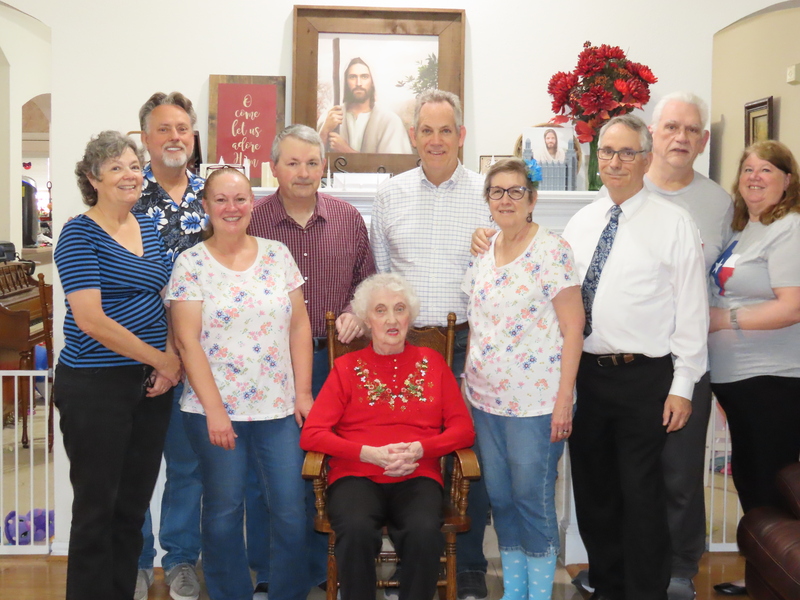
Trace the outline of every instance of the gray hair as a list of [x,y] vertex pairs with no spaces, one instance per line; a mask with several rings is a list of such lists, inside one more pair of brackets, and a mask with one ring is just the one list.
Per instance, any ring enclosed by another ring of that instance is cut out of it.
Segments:
[[419,314],[420,304],[418,296],[408,281],[397,273],[388,272],[373,275],[363,280],[355,290],[351,306],[354,314],[361,319],[365,320],[370,309],[373,294],[380,289],[387,289],[393,292],[401,293],[407,302],[412,324]]
[[271,150],[271,155],[273,166],[279,161],[280,155],[280,146],[282,141],[287,137],[291,137],[310,144],[319,146],[321,159],[325,159],[325,146],[318,132],[306,125],[300,124],[294,124],[287,127],[275,136]]
[[131,138],[113,130],[107,130],[92,138],[87,145],[82,159],[76,163],[75,172],[79,189],[85,204],[91,207],[96,205],[98,200],[97,191],[88,179],[91,178],[97,181],[101,181],[101,168],[106,161],[118,158],[128,149],[132,150],[142,166],[144,162],[143,151],[135,144]]
[[193,108],[192,102],[185,96],[179,92],[175,91],[169,94],[161,92],[154,93],[140,109],[139,113],[140,127],[142,131],[147,131],[149,119],[150,115],[155,108],[162,105],[174,105],[184,110],[190,118],[190,121],[193,129],[197,121],[197,116]]
[[697,109],[700,119],[701,129],[706,129],[709,114],[708,107],[705,101],[698,96],[690,92],[682,91],[679,91],[668,94],[659,100],[654,109],[651,124],[656,127],[660,121],[663,110],[670,101],[677,101],[692,105]]
[[456,128],[459,129],[463,126],[463,113],[459,98],[454,93],[438,89],[434,89],[422,93],[417,99],[414,114],[414,124],[415,130],[419,130],[419,124],[420,112],[423,105],[427,103],[448,103],[453,109]]
[[530,193],[528,201],[530,205],[537,197],[538,182],[534,183],[528,178],[528,167],[522,159],[515,157],[510,158],[501,159],[492,164],[487,170],[485,178],[484,193],[484,199],[488,204],[489,198],[488,194],[493,178],[500,173],[510,173],[520,175],[525,182],[525,186]]
[[599,133],[598,142],[598,146],[602,146],[602,140],[607,130],[615,125],[620,124],[635,132],[639,135],[641,149],[647,153],[652,152],[652,136],[648,128],[642,119],[630,113],[623,115],[617,116],[611,119],[604,124]]

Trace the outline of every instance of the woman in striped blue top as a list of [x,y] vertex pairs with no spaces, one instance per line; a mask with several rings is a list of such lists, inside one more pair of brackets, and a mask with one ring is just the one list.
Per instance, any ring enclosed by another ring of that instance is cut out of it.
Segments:
[[68,305],[64,328],[66,344],[59,357],[55,381],[55,395],[74,494],[67,580],[67,600],[98,599],[130,600],[133,596],[142,541],[141,528],[157,477],[171,409],[170,389],[180,381],[181,363],[168,338],[167,318],[161,293],[169,279],[171,267],[151,217],[130,213],[142,190],[142,155],[131,139],[113,131],[105,131],[90,141],[75,171],[83,199],[90,209],[64,225],[55,252],[55,260]]

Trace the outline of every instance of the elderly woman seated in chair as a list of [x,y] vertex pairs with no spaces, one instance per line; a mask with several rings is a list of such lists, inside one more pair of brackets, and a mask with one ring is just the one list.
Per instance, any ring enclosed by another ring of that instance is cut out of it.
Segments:
[[399,583],[401,600],[431,598],[435,592],[444,542],[441,532],[443,491],[439,457],[473,444],[474,433],[472,423],[452,372],[439,352],[406,344],[406,335],[419,310],[419,300],[410,285],[398,274],[377,274],[363,281],[356,291],[351,307],[372,332],[372,345],[339,358],[316,400],[301,433],[302,449],[322,452],[331,456],[329,463],[328,513],[336,538],[335,551],[343,600],[374,600],[376,584],[375,558],[381,547],[381,528],[386,525],[403,566]]

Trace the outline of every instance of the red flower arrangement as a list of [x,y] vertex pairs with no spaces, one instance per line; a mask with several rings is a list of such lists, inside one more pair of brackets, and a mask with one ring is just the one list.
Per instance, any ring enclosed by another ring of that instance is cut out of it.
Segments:
[[578,58],[578,63],[572,73],[558,72],[551,77],[548,86],[548,93],[553,97],[552,110],[556,115],[552,122],[558,124],[574,121],[576,135],[581,143],[592,142],[605,121],[615,116],[626,114],[637,108],[641,109],[650,99],[649,85],[658,82],[649,67],[628,60],[621,48],[604,44],[598,47],[587,41]]

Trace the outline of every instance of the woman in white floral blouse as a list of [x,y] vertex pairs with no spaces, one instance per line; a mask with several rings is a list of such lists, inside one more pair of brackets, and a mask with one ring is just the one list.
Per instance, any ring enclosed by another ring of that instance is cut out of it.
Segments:
[[558,462],[571,429],[575,380],[583,342],[584,313],[578,278],[574,270],[571,248],[560,236],[532,222],[532,212],[537,198],[536,185],[541,178],[537,163],[506,158],[491,166],[486,176],[485,196],[500,233],[493,237],[489,251],[471,261],[462,288],[470,297],[468,308],[470,339],[465,372],[467,397],[471,407],[500,549],[504,575],[504,600],[550,599],[559,543],[554,497]]
[[176,340],[189,379],[181,399],[185,428],[200,462],[203,485],[202,544],[204,577],[211,600],[239,600],[252,597],[253,591],[243,537],[244,496],[249,460],[256,467],[271,514],[271,541],[272,554],[269,594],[273,600],[305,600],[308,593],[307,576],[302,573],[306,559],[304,486],[300,475],[303,457],[299,444],[299,426],[312,405],[311,388],[312,343],[310,326],[301,289],[303,279],[288,249],[282,243],[246,235],[254,202],[249,180],[234,168],[215,171],[206,181],[203,202],[213,233],[207,240],[182,253],[175,263],[167,296],[170,302]]

